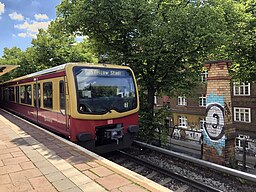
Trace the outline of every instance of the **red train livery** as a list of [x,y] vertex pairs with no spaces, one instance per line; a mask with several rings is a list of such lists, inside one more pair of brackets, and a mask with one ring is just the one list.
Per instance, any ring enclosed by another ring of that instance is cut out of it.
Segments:
[[94,152],[103,153],[123,148],[130,146],[136,135],[139,129],[138,124],[138,119],[139,101],[138,90],[133,72],[129,67],[123,66],[100,64],[74,63],[68,63],[11,80],[1,84],[1,103],[2,107],[13,112],[42,126],[62,135]]

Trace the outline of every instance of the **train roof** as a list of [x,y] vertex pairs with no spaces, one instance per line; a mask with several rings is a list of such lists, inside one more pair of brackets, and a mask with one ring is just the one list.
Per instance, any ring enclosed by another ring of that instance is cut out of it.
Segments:
[[33,73],[23,76],[10,80],[4,83],[6,83],[16,81],[17,81],[28,78],[39,77],[37,76],[48,74],[57,72],[62,71],[66,68],[67,65],[81,66],[96,67],[106,67],[123,68],[129,68],[128,66],[124,66],[109,64],[100,64],[88,63],[82,62],[78,62],[76,63],[69,63],[63,64],[53,67],[46,69]]

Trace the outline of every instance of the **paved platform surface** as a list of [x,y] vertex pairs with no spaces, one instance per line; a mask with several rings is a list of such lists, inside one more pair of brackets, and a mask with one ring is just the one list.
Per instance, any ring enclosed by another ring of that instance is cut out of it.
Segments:
[[116,192],[158,192],[171,191],[151,181],[144,177],[103,158],[87,150],[53,134],[28,123],[0,110],[0,192],[18,192],[22,191],[35,192],[53,192],[57,191],[68,192],[103,192],[107,191]]

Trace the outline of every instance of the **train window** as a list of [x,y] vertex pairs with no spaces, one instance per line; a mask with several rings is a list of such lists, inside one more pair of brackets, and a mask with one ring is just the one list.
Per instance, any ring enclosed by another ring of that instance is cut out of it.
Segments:
[[9,101],[9,96],[8,98],[9,93],[7,92],[9,92],[8,88],[5,88],[4,91],[4,99],[5,101]]
[[3,100],[3,89],[4,88],[0,87],[0,100]]
[[74,67],[73,70],[75,78],[76,83],[77,95],[77,104],[79,113],[87,113],[102,114],[110,112],[114,110],[118,112],[125,112],[136,108],[137,106],[136,91],[132,73],[131,71],[123,69],[112,69],[96,68]]
[[16,103],[19,103],[19,86],[16,86]]
[[59,88],[60,94],[59,92],[60,100],[60,109],[63,114],[65,114],[65,84],[63,80],[62,79],[59,83]]
[[48,83],[43,83],[43,104],[44,108],[48,108],[52,109],[53,107],[53,93],[52,86],[52,82],[46,82]]
[[4,88],[0,87],[0,100],[3,100],[3,89]]
[[40,107],[40,84],[38,83],[39,84],[35,84],[33,85],[34,93],[34,106],[37,107],[37,105],[39,109]]
[[20,88],[20,95],[21,103],[25,104],[32,105],[32,90],[31,85],[22,85]]
[[10,87],[8,88],[9,90],[9,101],[14,101],[15,100],[14,87]]

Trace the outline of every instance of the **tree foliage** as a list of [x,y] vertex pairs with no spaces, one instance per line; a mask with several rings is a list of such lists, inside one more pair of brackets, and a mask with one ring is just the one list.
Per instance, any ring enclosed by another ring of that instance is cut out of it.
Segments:
[[38,34],[36,38],[32,40],[32,46],[28,48],[25,52],[16,47],[10,49],[6,48],[4,49],[4,53],[0,61],[1,64],[15,65],[19,65],[20,67],[13,71],[3,76],[0,81],[4,81],[38,71],[65,63],[70,62],[97,62],[97,56],[96,52],[92,49],[92,45],[90,41],[86,38],[81,42],[79,43],[75,41],[75,37],[65,33],[61,28],[60,22],[56,20],[57,21],[52,22],[47,30],[40,29]]
[[93,62],[97,60],[89,44],[90,42],[86,39],[80,43],[75,42],[75,36],[70,35],[65,33],[61,28],[61,23],[57,20],[50,24],[48,30],[43,30],[41,29],[37,35],[37,38],[32,40],[33,47],[35,54],[35,61],[39,64],[46,67],[56,66],[65,63],[72,61],[73,62],[77,62],[81,61],[88,62]]
[[211,53],[215,55],[222,42],[225,42],[225,33],[228,27],[225,21],[225,12],[219,7],[215,7],[208,3],[204,5],[188,3],[188,1],[182,0],[176,0],[172,1],[164,0],[127,0],[129,1],[115,0],[104,1],[98,0],[89,1],[87,0],[63,0],[58,9],[60,18],[65,21],[64,26],[67,31],[71,33],[78,32],[87,35],[95,41],[95,45],[100,53],[108,55],[109,59],[118,64],[123,64],[131,66],[135,72],[139,82],[141,94],[141,110],[149,112],[149,119],[153,119],[154,96],[163,92],[170,92],[174,90],[179,90],[191,87],[195,82],[193,76],[197,76],[200,66],[199,64]]
[[26,52],[23,52],[20,48],[14,47],[10,49],[6,48],[4,49],[4,53],[1,59],[0,60],[0,64],[3,65],[19,65],[19,68],[6,74],[5,75],[0,77],[1,80],[0,81],[4,81],[12,79],[16,77],[22,76],[26,74],[34,72],[36,70],[36,66],[30,64],[33,62],[34,54],[33,50],[30,48],[28,48]]
[[230,26],[234,26],[230,30],[232,31],[230,37],[229,35],[230,42],[226,50],[234,64],[232,70],[233,68],[233,77],[238,80],[243,81],[256,82],[256,51],[255,53],[256,47],[256,0],[242,0],[237,2],[235,7],[236,13],[236,20],[232,22],[236,24]]

